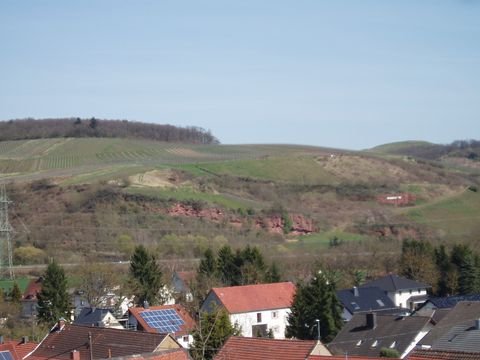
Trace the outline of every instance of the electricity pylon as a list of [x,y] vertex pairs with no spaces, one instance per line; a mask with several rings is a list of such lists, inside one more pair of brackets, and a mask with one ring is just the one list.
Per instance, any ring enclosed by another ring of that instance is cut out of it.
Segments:
[[0,187],[0,263],[0,268],[4,273],[4,268],[8,267],[8,274],[11,280],[15,279],[14,278],[13,265],[12,246],[11,237],[12,239],[13,229],[9,223],[8,210],[8,205],[12,202],[8,200],[6,191],[5,184],[1,184]]

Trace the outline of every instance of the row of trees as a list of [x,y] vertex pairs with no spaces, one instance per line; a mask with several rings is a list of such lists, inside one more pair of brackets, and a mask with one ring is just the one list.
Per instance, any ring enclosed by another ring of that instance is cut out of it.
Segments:
[[[162,272],[157,263],[154,255],[150,254],[144,246],[140,245],[135,248],[131,259],[128,279],[126,283],[128,292],[134,295],[136,305],[142,305],[146,302],[153,305],[163,303],[162,292],[163,285],[162,278]],[[69,296],[67,290],[67,278],[64,269],[53,260],[48,266],[43,277],[42,288],[38,296],[38,318],[41,323],[52,325],[61,318],[69,318],[71,308]],[[117,286],[121,278],[116,274],[111,272],[107,265],[97,265],[93,264],[80,272],[81,280],[80,286],[84,292],[87,300],[91,306],[98,306],[104,294]]]
[[279,282],[281,277],[275,262],[268,266],[260,250],[256,247],[252,247],[248,245],[244,248],[233,251],[229,245],[223,245],[216,254],[210,247],[205,251],[199,266],[197,279],[199,283],[206,285],[208,287],[215,285],[234,286],[261,283],[266,283]]
[[93,117],[90,119],[72,118],[52,119],[40,119],[36,120],[31,118],[6,121],[0,121],[0,141],[7,140],[35,139],[46,138],[69,137],[104,137],[137,138],[173,142],[180,142],[200,144],[211,144],[218,143],[218,140],[208,131],[199,127],[180,127],[169,125],[134,122],[125,120],[100,120]]
[[408,278],[423,282],[432,285],[433,293],[439,296],[445,296],[457,294],[464,295],[480,292],[480,255],[472,250],[467,244],[456,244],[449,250],[443,245],[435,247],[427,241],[405,240],[402,245],[402,253],[400,261],[400,274]]

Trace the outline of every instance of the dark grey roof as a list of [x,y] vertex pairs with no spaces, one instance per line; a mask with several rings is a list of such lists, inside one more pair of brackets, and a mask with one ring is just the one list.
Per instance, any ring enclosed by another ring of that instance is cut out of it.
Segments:
[[456,306],[447,313],[437,324],[419,343],[422,345],[431,346],[445,336],[453,327],[465,325],[472,326],[474,320],[480,318],[480,302],[459,302]]
[[383,310],[396,308],[395,305],[382,289],[378,287],[364,287],[360,288],[346,289],[337,291],[337,297],[344,307],[352,314],[361,312]]
[[406,351],[408,347],[414,340],[417,335],[426,327],[430,320],[428,317],[415,316],[401,317],[390,315],[376,314],[376,327],[372,328],[367,326],[367,319],[368,314],[355,314],[350,321],[342,329],[328,346],[329,350],[335,355],[344,355],[344,354],[373,357],[379,357],[382,348],[391,348],[395,349],[401,354]]
[[431,287],[431,286],[412,280],[397,276],[399,275],[390,274],[383,277],[372,281],[365,284],[361,287],[371,287],[375,286],[380,288],[385,291],[390,292],[395,292],[400,290],[419,289],[426,289]]
[[429,302],[437,308],[439,309],[446,308],[453,308],[458,302],[463,301],[480,301],[480,294],[472,294],[470,295],[460,295],[445,297],[435,297],[429,298],[428,302]]
[[475,321],[472,320],[461,325],[452,326],[449,331],[445,333],[433,344],[432,349],[437,350],[450,350],[457,351],[480,352],[480,324],[476,325]]
[[87,307],[82,309],[81,313],[78,316],[73,323],[77,325],[99,326],[99,324],[107,314],[107,313],[112,311],[110,309],[102,308],[93,308]]

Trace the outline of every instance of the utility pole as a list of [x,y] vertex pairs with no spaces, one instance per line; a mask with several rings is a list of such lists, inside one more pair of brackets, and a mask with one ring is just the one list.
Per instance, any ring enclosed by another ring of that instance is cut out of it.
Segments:
[[14,280],[13,263],[12,247],[12,243],[11,238],[12,238],[13,230],[9,222],[8,211],[8,206],[11,202],[7,197],[5,184],[1,184],[0,187],[0,269],[3,270],[3,268],[8,266],[8,272],[10,280]]

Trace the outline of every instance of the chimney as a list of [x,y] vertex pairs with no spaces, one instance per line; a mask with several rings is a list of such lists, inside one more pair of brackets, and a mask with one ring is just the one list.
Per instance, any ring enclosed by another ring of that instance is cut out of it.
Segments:
[[4,339],[3,335],[0,335],[0,344],[3,344],[4,343]]
[[59,319],[57,323],[57,331],[59,331],[63,330],[63,329],[65,325],[65,320],[63,317]]
[[21,342],[21,344],[27,344],[29,340],[28,336],[23,336]]
[[475,328],[476,330],[480,330],[480,319],[476,319],[475,322]]
[[377,322],[376,313],[372,312],[366,314],[366,324],[367,328],[371,329],[375,329],[377,325]]
[[72,350],[74,351],[71,351],[70,355],[70,359],[73,360],[80,360],[80,352],[76,350]]
[[147,300],[145,300],[143,304],[143,306],[146,310],[147,309],[149,308],[149,304]]
[[353,293],[355,297],[359,297],[359,291],[357,287],[355,285],[353,288]]

